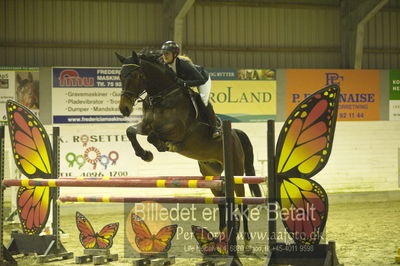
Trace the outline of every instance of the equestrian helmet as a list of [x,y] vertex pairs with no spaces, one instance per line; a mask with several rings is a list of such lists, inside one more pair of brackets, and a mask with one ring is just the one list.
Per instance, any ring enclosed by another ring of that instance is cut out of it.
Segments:
[[162,46],[161,48],[162,52],[167,52],[167,51],[172,53],[178,55],[180,51],[179,45],[176,42],[172,41],[166,41]]

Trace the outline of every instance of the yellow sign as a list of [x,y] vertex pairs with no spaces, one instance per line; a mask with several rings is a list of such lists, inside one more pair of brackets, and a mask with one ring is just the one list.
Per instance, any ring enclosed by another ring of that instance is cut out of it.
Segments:
[[244,80],[214,80],[212,83],[212,90],[210,96],[210,101],[213,105],[215,112],[224,119],[229,119],[235,122],[263,122],[269,119],[275,118],[276,114],[276,81],[256,80],[252,81]]

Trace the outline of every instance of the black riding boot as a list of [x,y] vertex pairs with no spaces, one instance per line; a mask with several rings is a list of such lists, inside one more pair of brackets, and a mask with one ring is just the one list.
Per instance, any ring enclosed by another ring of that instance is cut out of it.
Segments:
[[210,126],[211,128],[211,132],[212,138],[217,138],[221,136],[221,133],[219,128],[218,127],[217,122],[217,118],[212,106],[211,103],[207,103],[209,104],[205,107],[205,111],[207,122]]

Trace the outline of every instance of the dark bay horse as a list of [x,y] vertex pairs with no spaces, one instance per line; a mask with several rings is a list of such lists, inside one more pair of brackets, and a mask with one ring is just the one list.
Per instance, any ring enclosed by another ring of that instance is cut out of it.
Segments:
[[[175,73],[167,66],[159,62],[156,57],[143,54],[139,57],[134,51],[131,56],[126,58],[120,55],[116,54],[122,65],[121,73],[122,89],[119,107],[121,113],[125,116],[130,115],[137,100],[141,99],[143,103],[143,121],[127,129],[127,135],[135,151],[136,155],[146,161],[150,161],[154,158],[151,152],[143,149],[137,140],[136,134],[148,136],[147,141],[152,144],[161,152],[168,151],[175,152],[198,161],[201,174],[205,176],[220,176],[223,170],[223,146],[221,138],[215,140],[211,136],[209,126],[196,118],[196,111],[192,102],[187,88],[182,88],[177,85]],[[241,130],[233,129],[233,175],[238,176],[255,176],[255,171],[253,164],[253,148],[247,135]],[[247,216],[248,212],[247,205],[238,205],[242,214],[245,237],[245,252],[252,252],[249,244],[250,238]],[[226,219],[225,214],[225,205],[219,205],[220,219],[219,228],[221,232],[225,226]],[[243,197],[245,193],[244,184],[235,184],[235,190],[237,197]],[[254,196],[261,196],[261,190],[257,184],[249,185]],[[223,192],[214,190],[211,192],[216,196],[223,196]],[[140,96],[147,91],[147,95],[143,100]]]

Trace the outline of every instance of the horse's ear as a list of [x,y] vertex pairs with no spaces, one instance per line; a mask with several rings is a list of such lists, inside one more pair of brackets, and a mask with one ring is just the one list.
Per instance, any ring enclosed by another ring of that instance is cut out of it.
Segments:
[[31,82],[33,82],[33,76],[31,72],[29,72],[28,75],[28,80]]
[[134,51],[132,51],[132,60],[133,58],[134,62],[139,63],[139,59],[137,53]]
[[117,57],[121,63],[124,63],[125,59],[126,58],[116,52],[115,53]]

